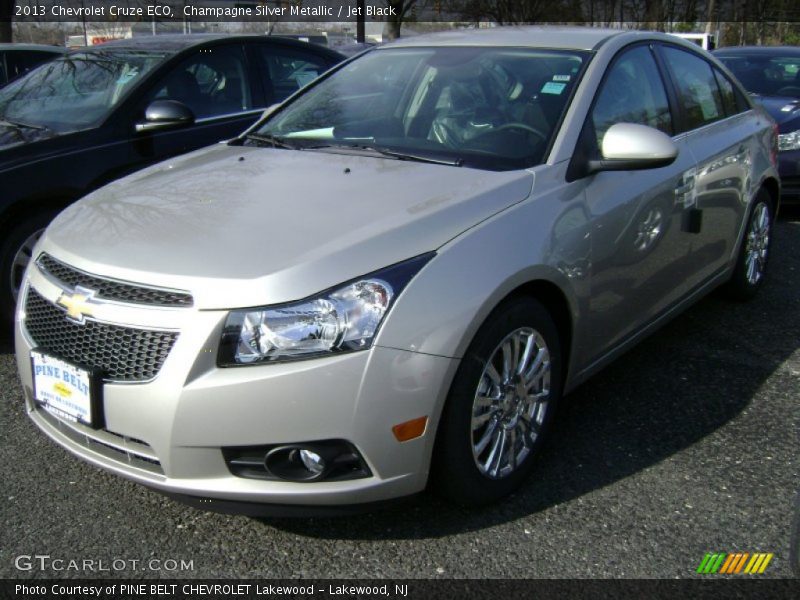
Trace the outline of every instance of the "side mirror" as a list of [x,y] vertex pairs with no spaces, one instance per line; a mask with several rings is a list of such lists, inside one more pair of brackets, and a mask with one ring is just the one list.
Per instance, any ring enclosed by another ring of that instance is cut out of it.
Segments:
[[158,130],[184,127],[195,123],[195,116],[189,107],[179,101],[169,100],[154,100],[147,108],[145,112],[145,120],[136,124],[135,128],[137,132],[148,132]]
[[678,154],[678,148],[669,136],[658,130],[644,125],[628,123],[618,123],[611,126],[606,132],[603,138],[601,152],[602,160],[590,160],[588,166],[588,172],[638,170],[657,168],[666,166],[674,162]]

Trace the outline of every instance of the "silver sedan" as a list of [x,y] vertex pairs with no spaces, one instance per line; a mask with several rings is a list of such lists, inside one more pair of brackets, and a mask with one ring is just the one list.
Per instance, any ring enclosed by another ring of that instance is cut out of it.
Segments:
[[342,511],[419,492],[430,485],[459,504],[478,505],[501,499],[530,476],[561,397],[712,289],[723,286],[733,298],[748,299],[763,285],[779,194],[775,124],[747,96],[723,65],[695,46],[669,35],[584,28],[499,28],[410,38],[365,52],[304,87],[237,139],[171,160],[110,184],[62,212],[38,242],[17,307],[16,350],[30,418],[57,443],[93,464],[205,508],[280,513]]

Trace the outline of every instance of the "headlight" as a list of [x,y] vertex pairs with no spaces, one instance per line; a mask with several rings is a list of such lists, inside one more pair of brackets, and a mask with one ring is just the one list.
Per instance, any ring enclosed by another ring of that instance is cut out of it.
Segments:
[[778,139],[779,151],[787,151],[800,149],[800,129],[792,132],[783,134],[779,134]]
[[288,304],[233,311],[229,314],[224,327],[218,362],[220,366],[228,366],[298,359],[369,348],[386,314],[401,291],[414,275],[434,256],[432,252],[386,268],[310,298]]

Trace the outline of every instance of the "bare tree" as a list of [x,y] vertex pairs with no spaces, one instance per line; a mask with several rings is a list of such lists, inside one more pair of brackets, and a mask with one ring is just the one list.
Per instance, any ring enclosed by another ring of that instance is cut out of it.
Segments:
[[393,10],[391,16],[387,17],[387,37],[390,39],[397,39],[400,35],[402,25],[408,18],[413,9],[418,5],[424,3],[417,0],[383,0],[387,7]]

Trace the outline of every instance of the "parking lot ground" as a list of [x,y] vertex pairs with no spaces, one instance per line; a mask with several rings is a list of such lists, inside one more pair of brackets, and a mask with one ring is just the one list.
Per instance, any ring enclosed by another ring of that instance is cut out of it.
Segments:
[[[797,457],[800,449],[800,231],[798,211],[789,212],[776,226],[769,279],[758,299],[746,304],[731,303],[716,294],[702,301],[579,388],[562,405],[558,422],[533,478],[520,492],[499,506],[475,511],[454,508],[427,494],[372,515],[332,519],[259,520],[197,511],[81,462],[50,442],[25,416],[9,342],[0,358],[0,458],[3,462],[0,513],[0,577],[86,577],[92,571],[17,570],[16,556],[42,554],[68,560],[142,560],[137,568],[93,574],[124,577],[390,577],[394,578],[693,577],[706,552],[773,552],[775,556],[762,577],[791,577],[788,559],[792,504],[800,486]],[[140,570],[149,559],[192,561],[192,570]]]

